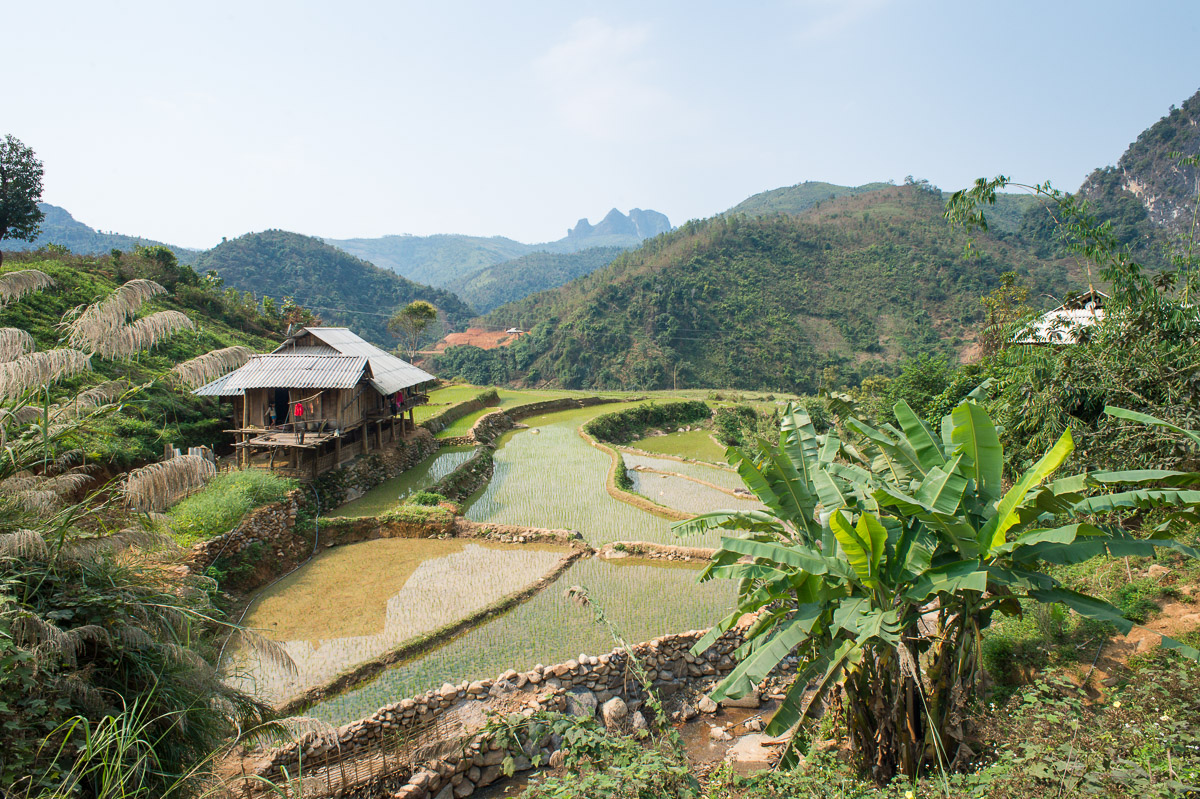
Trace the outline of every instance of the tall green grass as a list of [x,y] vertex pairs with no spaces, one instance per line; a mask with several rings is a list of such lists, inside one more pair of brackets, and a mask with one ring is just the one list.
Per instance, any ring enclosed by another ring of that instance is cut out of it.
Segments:
[[223,473],[215,477],[199,492],[178,503],[168,513],[177,541],[184,546],[223,534],[233,528],[246,512],[258,507],[280,501],[297,485],[296,481],[283,478],[269,472],[257,470],[248,470]]

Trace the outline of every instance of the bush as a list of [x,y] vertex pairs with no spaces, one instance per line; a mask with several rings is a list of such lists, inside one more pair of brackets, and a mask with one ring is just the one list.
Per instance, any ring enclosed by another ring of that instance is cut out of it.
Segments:
[[412,494],[406,498],[405,503],[420,506],[436,506],[446,501],[446,497],[436,492],[424,491],[419,491]]
[[228,472],[214,477],[201,491],[182,501],[168,512],[172,527],[180,543],[185,545],[217,536],[230,531],[249,510],[281,500],[297,486],[296,482],[265,471],[247,470]]
[[647,429],[655,427],[674,426],[699,422],[709,419],[711,413],[705,402],[698,400],[658,404],[653,402],[624,410],[598,416],[584,426],[585,431],[600,441],[608,443],[626,443],[641,436]]

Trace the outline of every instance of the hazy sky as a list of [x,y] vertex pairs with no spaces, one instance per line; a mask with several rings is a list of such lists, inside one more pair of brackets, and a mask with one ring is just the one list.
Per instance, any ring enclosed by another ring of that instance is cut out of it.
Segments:
[[808,180],[853,184],[916,175],[949,190],[996,172],[1074,190],[1092,168],[1113,163],[1139,132],[1200,88],[1200,2],[1023,0],[799,0],[771,2],[254,2],[60,2],[9,3],[2,13],[4,88],[0,96],[0,127],[34,148],[46,164],[45,198],[91,226],[198,248],[269,226],[332,237],[456,232],[540,241],[559,238],[582,215],[596,221],[610,208],[652,207],[676,223],[720,212],[755,192]]

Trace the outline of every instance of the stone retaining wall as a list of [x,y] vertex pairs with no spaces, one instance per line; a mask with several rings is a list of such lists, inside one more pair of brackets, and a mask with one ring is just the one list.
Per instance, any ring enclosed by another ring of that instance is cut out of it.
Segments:
[[321,509],[330,510],[360,496],[370,489],[399,474],[412,468],[437,451],[439,443],[428,430],[419,429],[412,434],[382,449],[357,458],[344,467],[327,472],[319,477],[312,484],[320,499]]
[[499,398],[495,389],[490,389],[480,393],[475,398],[451,406],[440,413],[422,422],[419,426],[433,433],[439,432],[455,421],[472,413],[482,410],[486,407],[498,404]]
[[218,562],[239,563],[250,555],[247,550],[256,546],[261,550],[251,571],[235,579],[232,587],[245,591],[259,587],[302,562],[312,552],[312,539],[297,534],[295,527],[297,515],[304,496],[303,490],[297,489],[288,493],[283,501],[258,508],[247,513],[235,529],[222,535],[193,545],[182,564],[193,573],[202,573]]
[[709,562],[717,550],[710,548],[698,548],[633,541],[617,541],[603,545],[597,554],[603,559],[618,559],[628,557],[633,557],[684,562]]
[[[526,714],[538,709],[563,711],[581,706],[593,710],[618,697],[629,714],[641,711],[644,694],[629,666],[629,652],[620,648],[599,656],[585,656],[550,666],[538,665],[526,672],[508,670],[494,679],[445,684],[441,688],[383,706],[372,715],[338,728],[334,734],[307,733],[297,744],[281,747],[267,754],[252,770],[255,775],[275,782],[299,772],[302,762],[307,769],[366,754],[385,745],[385,741],[433,727],[437,720],[453,711],[469,718],[488,701],[508,697],[524,699]],[[689,650],[705,634],[701,630],[660,637],[631,648],[652,676],[657,692],[668,697],[693,683],[728,673],[735,666],[732,653],[743,641],[743,627],[735,627],[721,636],[701,656],[692,655]],[[500,779],[499,770],[483,771],[511,754],[524,759],[517,769],[530,767],[528,751],[488,756],[486,752],[502,751],[477,737],[462,750],[418,762],[406,784],[389,794],[410,799],[467,797],[480,787]],[[376,796],[368,790],[357,795]]]

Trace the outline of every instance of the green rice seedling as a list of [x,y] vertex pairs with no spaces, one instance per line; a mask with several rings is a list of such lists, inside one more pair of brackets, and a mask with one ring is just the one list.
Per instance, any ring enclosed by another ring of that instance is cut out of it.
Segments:
[[507,669],[528,670],[537,663],[554,664],[586,654],[598,655],[611,651],[614,645],[606,629],[592,623],[592,613],[567,597],[570,586],[585,585],[630,642],[641,642],[668,633],[682,632],[706,626],[718,609],[733,607],[735,588],[718,580],[696,585],[697,567],[633,559],[610,561],[593,558],[578,562],[551,587],[505,614],[421,656],[388,669],[376,679],[349,692],[314,705],[306,713],[337,725],[369,715],[382,705],[434,688],[446,682],[493,678]]
[[762,510],[765,506],[755,498],[739,498],[686,478],[652,472],[634,472],[632,474],[634,492],[663,505],[693,514],[707,513],[719,510]]
[[707,428],[684,432],[676,432],[661,436],[654,436],[635,440],[628,445],[647,452],[671,455],[714,463],[725,463],[725,448],[713,440],[711,433]]
[[230,661],[230,682],[273,704],[330,680],[350,667],[373,659],[409,641],[448,625],[536,582],[559,562],[565,552],[561,548],[484,544],[462,540],[410,539],[380,539],[328,550],[262,594],[243,623],[282,643],[296,665],[294,673],[258,658],[249,650],[236,651]]
[[[617,540],[640,540],[661,543],[675,543],[669,521],[618,500],[608,494],[605,487],[611,460],[608,454],[593,447],[578,434],[578,427],[592,417],[622,407],[611,405],[565,411],[530,418],[523,421],[530,429],[513,431],[501,438],[494,456],[494,473],[486,489],[470,501],[465,515],[476,521],[578,530],[593,547]],[[697,546],[715,546],[718,539],[714,536],[697,541]]]

